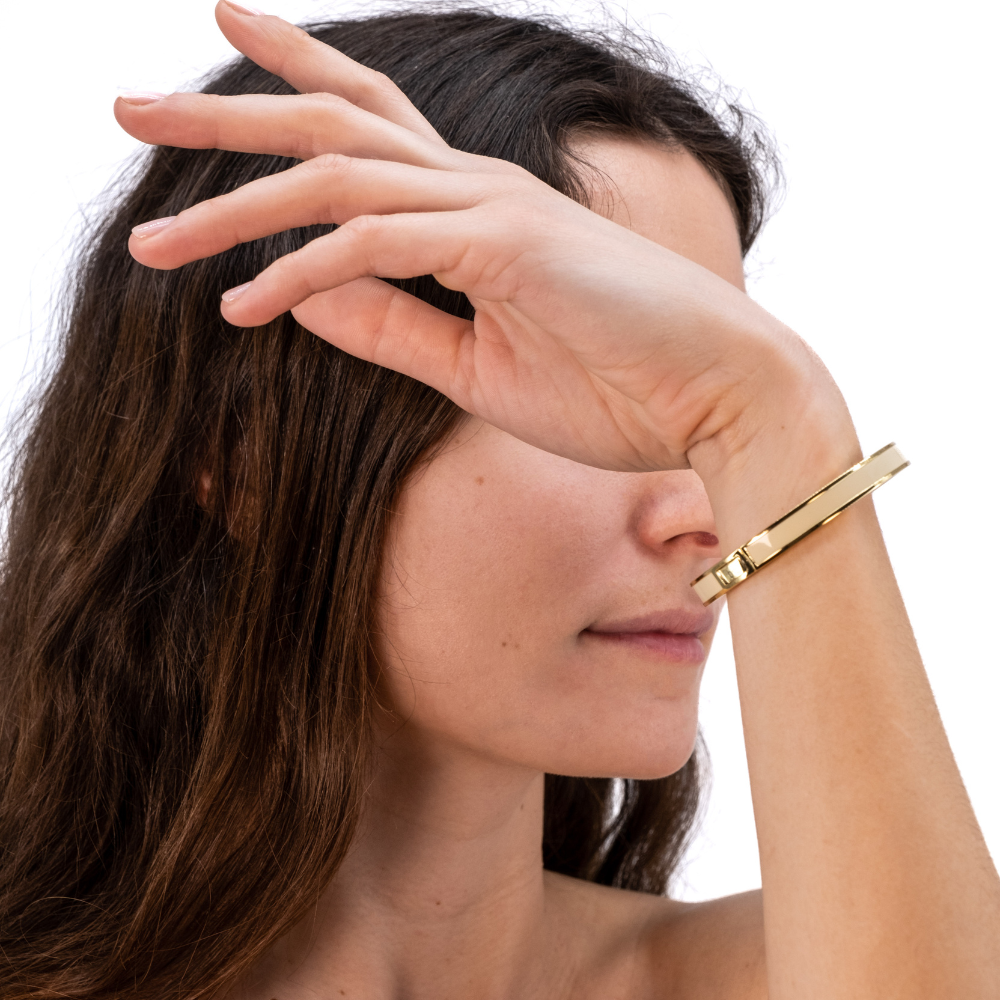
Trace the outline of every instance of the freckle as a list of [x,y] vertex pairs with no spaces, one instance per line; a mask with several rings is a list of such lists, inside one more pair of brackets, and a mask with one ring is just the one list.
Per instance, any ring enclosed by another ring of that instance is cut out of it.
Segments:
[[441,901],[436,901],[436,905],[440,906],[441,905]]
[[504,641],[501,643],[502,647],[506,647],[508,642]]
[[475,482],[479,485],[483,485],[485,480],[483,476],[478,476],[475,478]]
[[520,648],[520,645],[517,643],[514,644],[514,649],[517,650]]

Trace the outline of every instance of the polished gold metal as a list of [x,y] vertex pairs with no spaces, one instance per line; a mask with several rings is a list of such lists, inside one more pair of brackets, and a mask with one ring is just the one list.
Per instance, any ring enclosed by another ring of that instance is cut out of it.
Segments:
[[910,464],[893,442],[853,466],[822,488],[779,520],[755,536],[690,584],[706,606],[741,583],[777,556],[818,528],[827,523],[848,507],[886,482]]

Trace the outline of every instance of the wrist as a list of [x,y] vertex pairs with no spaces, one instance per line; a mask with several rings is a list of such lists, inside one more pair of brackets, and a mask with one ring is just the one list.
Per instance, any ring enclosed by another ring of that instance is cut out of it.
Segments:
[[803,344],[812,364],[804,365],[786,357],[774,359],[759,369],[767,373],[766,383],[753,388],[750,401],[735,418],[710,437],[697,442],[688,450],[688,461],[703,480],[716,517],[717,531],[723,551],[730,551],[783,515],[864,457],[846,403],[825,367]]

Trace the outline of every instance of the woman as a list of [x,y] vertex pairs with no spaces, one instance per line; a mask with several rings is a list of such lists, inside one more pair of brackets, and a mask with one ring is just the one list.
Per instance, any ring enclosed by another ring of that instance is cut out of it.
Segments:
[[761,852],[763,892],[690,906],[662,896],[696,802],[697,687],[719,604],[703,607],[688,582],[863,457],[843,400],[818,358],[742,292],[742,259],[763,220],[764,188],[753,135],[718,122],[683,85],[642,67],[641,55],[531,22],[476,13],[399,15],[302,30],[225,0],[216,18],[246,59],[221,71],[201,95],[128,95],[114,109],[124,129],[158,147],[97,235],[81,267],[62,359],[22,451],[11,511],[0,632],[5,679],[2,910],[4,997],[765,997],[994,997],[1000,980],[1000,887],[947,747],[869,502],[862,499],[731,592],[730,607]]

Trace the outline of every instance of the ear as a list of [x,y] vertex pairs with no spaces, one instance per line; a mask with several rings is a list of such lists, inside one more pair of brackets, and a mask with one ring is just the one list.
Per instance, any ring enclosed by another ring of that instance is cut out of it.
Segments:
[[196,502],[207,514],[220,514],[224,520],[229,533],[238,541],[243,541],[250,529],[250,519],[254,513],[248,504],[243,490],[234,487],[218,495],[213,495],[214,478],[210,466],[203,466],[196,476],[194,485]]
[[196,501],[200,507],[207,510],[208,506],[208,501],[212,484],[212,473],[206,468],[199,473],[196,482]]

